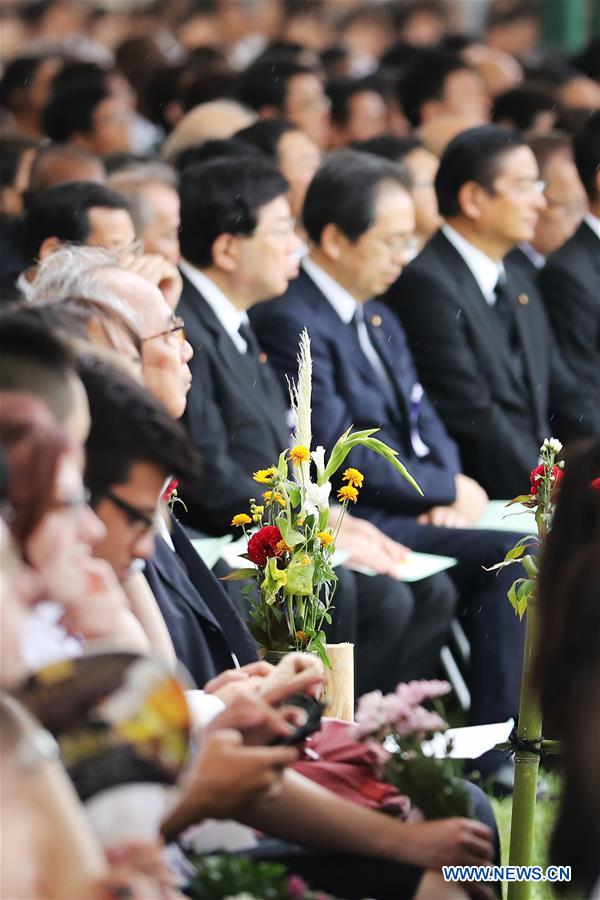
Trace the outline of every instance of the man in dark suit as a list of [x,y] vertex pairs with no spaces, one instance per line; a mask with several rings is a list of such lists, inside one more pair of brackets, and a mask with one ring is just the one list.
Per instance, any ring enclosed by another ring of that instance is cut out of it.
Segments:
[[[201,456],[203,474],[196,488],[183,495],[187,506],[186,524],[221,535],[229,530],[232,516],[247,509],[250,497],[259,497],[260,486],[252,479],[252,472],[270,465],[289,444],[290,422],[282,390],[264,355],[260,353],[246,310],[286,289],[289,277],[298,271],[294,255],[299,248],[286,196],[287,184],[270,163],[249,159],[211,162],[185,173],[181,186],[181,241],[184,287],[178,310],[195,353],[190,363],[193,379],[184,421]],[[400,564],[407,551],[367,522],[346,516],[336,543],[356,560],[380,573],[375,578],[341,569],[331,641],[342,639],[356,641],[358,690],[391,689],[400,679],[433,673],[454,606],[452,585],[443,574],[409,587],[385,574]],[[352,623],[352,600],[348,594],[358,590],[357,622]]]
[[544,182],[544,198],[547,205],[540,210],[534,234],[531,240],[523,242],[508,254],[507,259],[527,279],[536,280],[548,257],[575,233],[587,210],[587,201],[583,187],[573,160],[573,148],[571,135],[556,131],[534,134],[527,143],[534,154],[539,169],[540,177]]
[[589,212],[573,236],[551,256],[540,275],[540,286],[553,329],[567,366],[576,379],[580,393],[591,399],[600,409],[600,112],[595,112],[576,136],[574,146],[575,162],[589,201]]
[[359,447],[353,450],[347,460],[366,476],[357,510],[391,536],[415,549],[457,557],[459,564],[453,572],[462,596],[463,614],[472,644],[472,721],[478,723],[505,718],[517,712],[523,631],[505,596],[512,578],[484,573],[481,567],[499,560],[516,537],[461,527],[477,521],[486,505],[486,493],[461,471],[457,449],[418,381],[401,326],[387,307],[368,298],[383,292],[397,277],[411,250],[415,211],[402,174],[394,164],[363,153],[345,151],[331,155],[310,183],[304,207],[303,222],[312,243],[300,276],[291,284],[285,296],[253,310],[252,317],[260,342],[283,377],[292,374],[299,331],[308,327],[313,357],[313,428],[316,441],[330,450],[338,434],[350,427],[379,426],[381,439],[395,448],[424,493],[420,495],[382,459]]
[[442,158],[436,178],[437,199],[445,223],[384,297],[405,328],[423,386],[459,448],[464,471],[478,481],[492,498],[508,499],[527,490],[530,470],[537,464],[540,443],[552,433],[563,441],[598,429],[600,412],[580,391],[560,356],[536,286],[503,257],[520,242],[532,239],[539,212],[545,204],[535,158],[519,132],[496,125],[466,130],[451,141]]

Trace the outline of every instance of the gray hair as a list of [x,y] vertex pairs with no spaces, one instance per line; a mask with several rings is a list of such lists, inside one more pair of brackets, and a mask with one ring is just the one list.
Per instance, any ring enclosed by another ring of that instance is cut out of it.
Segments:
[[97,276],[98,270],[120,268],[116,255],[102,248],[66,244],[42,260],[37,266],[35,276],[31,283],[22,278],[18,283],[27,305],[42,306],[74,298],[84,298],[110,308],[127,321],[134,331],[141,332],[141,322],[138,315],[109,287],[105,285]]
[[153,162],[133,166],[113,173],[106,184],[126,199],[137,236],[148,225],[154,221],[155,217],[154,207],[145,195],[145,188],[154,184],[164,185],[177,191],[177,176],[174,170],[166,164],[158,162]]

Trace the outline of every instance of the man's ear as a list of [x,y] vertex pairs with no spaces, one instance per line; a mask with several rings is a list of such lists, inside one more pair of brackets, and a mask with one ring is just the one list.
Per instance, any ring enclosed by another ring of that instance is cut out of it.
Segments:
[[487,196],[487,193],[481,185],[473,181],[468,181],[461,186],[458,193],[458,201],[461,212],[468,220],[478,221],[481,217],[481,203],[484,195]]
[[212,253],[213,265],[222,270],[229,273],[235,271],[238,262],[239,246],[237,237],[228,233],[223,233],[216,238],[212,246]]
[[329,223],[323,229],[319,246],[324,255],[332,261],[337,261],[340,257],[342,249],[342,241],[344,237],[335,224]]
[[441,101],[434,98],[430,98],[422,103],[419,111],[421,123],[428,123],[443,113],[442,105]]
[[49,237],[44,240],[39,249],[38,257],[39,261],[44,259],[61,248],[62,244],[62,241],[56,237]]

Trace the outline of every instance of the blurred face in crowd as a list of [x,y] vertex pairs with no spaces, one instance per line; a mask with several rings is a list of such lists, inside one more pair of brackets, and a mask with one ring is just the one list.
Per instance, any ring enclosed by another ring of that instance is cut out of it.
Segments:
[[159,254],[177,267],[180,260],[179,241],[180,211],[180,203],[177,191],[168,185],[154,182],[145,186],[143,190],[144,198],[152,210],[153,220],[140,231],[139,237],[143,240],[145,251],[152,254]]
[[94,207],[89,210],[89,217],[90,233],[86,241],[86,245],[100,247],[117,253],[127,251],[135,241],[135,232],[133,222],[128,211],[124,209],[113,209],[105,207]]
[[280,139],[277,146],[277,153],[279,169],[289,184],[288,199],[292,214],[297,220],[300,218],[305,196],[308,186],[320,163],[320,152],[317,146],[302,130],[286,131]]
[[490,99],[486,91],[481,76],[475,71],[466,68],[453,71],[446,78],[441,98],[426,101],[421,108],[422,121],[426,122],[443,114],[455,114],[468,116],[479,122],[485,122],[489,120],[490,106]]
[[142,372],[144,382],[153,395],[163,403],[175,418],[180,418],[185,410],[188,392],[191,386],[191,375],[188,363],[194,352],[186,339],[181,320],[176,317],[159,290],[146,279],[134,273],[119,269],[99,269],[98,276],[108,286],[140,317],[142,324]]
[[291,76],[287,84],[287,92],[283,110],[283,116],[303,131],[319,147],[324,148],[328,139],[329,121],[329,101],[325,94],[321,81],[317,75],[308,73]]
[[287,197],[280,196],[261,207],[258,213],[258,222],[253,234],[248,236],[223,234],[218,237],[213,247],[214,264],[225,273],[231,284],[233,301],[247,309],[256,303],[276,297],[285,292],[290,279],[298,275],[297,253],[302,245],[294,230],[294,223]]
[[2,628],[0,628],[0,688],[9,689],[18,685],[28,674],[27,667],[20,650],[23,634],[29,611],[36,601],[40,599],[42,588],[41,580],[31,568],[22,561],[8,527],[0,516],[0,579],[2,586]]
[[588,109],[592,110],[600,108],[600,86],[592,79],[581,75],[570,79],[558,90],[558,97],[561,104],[567,108]]
[[533,240],[539,215],[546,205],[543,193],[543,183],[539,179],[539,171],[534,155],[528,147],[521,146],[504,153],[498,162],[498,170],[491,191],[474,182],[468,182],[461,187],[459,197],[463,212],[478,235],[487,245],[492,258],[502,257],[520,242]]
[[431,153],[424,148],[418,147],[404,157],[403,161],[410,173],[412,180],[411,196],[415,207],[416,233],[423,243],[434,234],[441,224],[442,220],[439,214],[434,184],[435,178],[439,165],[439,160]]
[[157,505],[167,474],[161,471],[155,466],[145,462],[136,462],[131,468],[128,479],[125,483],[112,486],[109,496],[102,498],[96,506],[96,512],[105,527],[105,536],[96,546],[95,554],[109,562],[119,580],[124,582],[131,573],[131,566],[135,559],[150,559],[154,552],[157,517]]
[[323,232],[320,248],[327,258],[332,271],[340,282],[358,301],[362,302],[381,294],[397,280],[403,267],[410,261],[414,247],[415,216],[413,203],[408,193],[395,183],[385,182],[380,185],[375,203],[373,225],[354,242],[332,225],[327,225]]
[[587,199],[575,166],[571,159],[566,154],[558,153],[550,158],[544,170],[545,186],[544,194],[546,205],[540,212],[532,243],[536,250],[544,256],[548,256],[556,250],[573,235],[587,211]]
[[91,555],[92,549],[104,535],[104,527],[87,503],[82,477],[82,456],[81,452],[69,451],[60,456],[56,472],[50,508],[25,543],[26,558],[42,580],[47,598],[66,604],[79,601],[87,584],[86,563]]
[[100,102],[95,108],[92,118],[92,129],[90,133],[78,135],[78,143],[100,156],[111,153],[127,152],[131,150],[130,128],[131,108],[128,102],[124,98],[116,96],[109,96]]
[[367,90],[356,94],[350,98],[348,106],[348,120],[344,126],[334,130],[334,140],[340,145],[355,141],[364,141],[380,135],[385,132],[387,123],[387,108],[383,97],[376,91]]

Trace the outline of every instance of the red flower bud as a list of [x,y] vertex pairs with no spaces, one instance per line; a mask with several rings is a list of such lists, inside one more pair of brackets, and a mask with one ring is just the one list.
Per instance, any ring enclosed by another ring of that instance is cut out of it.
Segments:
[[161,500],[164,502],[168,502],[173,492],[177,490],[179,483],[178,479],[172,479],[168,484],[161,496]]
[[[533,496],[537,496],[539,489],[539,484],[545,473],[545,469],[544,465],[538,465],[530,474],[530,494]],[[563,469],[557,466],[553,466],[552,470],[553,492],[557,490],[564,475]]]

